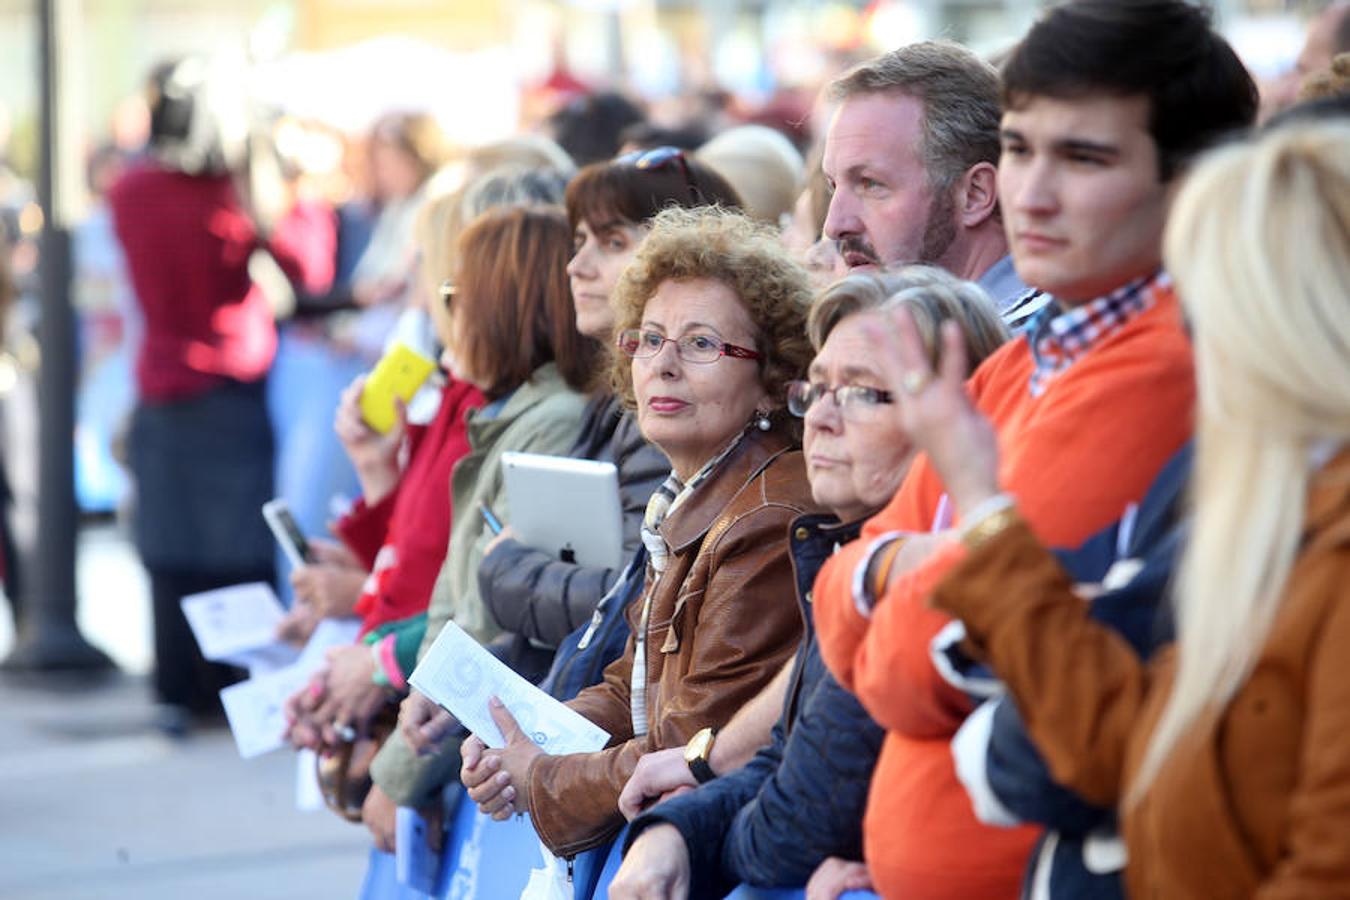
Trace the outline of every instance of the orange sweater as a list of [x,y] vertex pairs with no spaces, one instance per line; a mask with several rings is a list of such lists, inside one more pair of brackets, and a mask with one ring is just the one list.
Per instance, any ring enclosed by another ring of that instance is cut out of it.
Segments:
[[[857,611],[852,592],[854,574],[872,540],[889,531],[929,532],[944,489],[927,459],[920,456],[891,503],[865,526],[861,540],[841,549],[823,568],[815,584],[814,606],[822,655],[835,675],[889,732],[873,780],[864,827],[865,853],[875,885],[883,895],[925,900],[968,900],[1016,897],[1037,828],[999,829],[979,824],[955,772],[948,743],[971,708],[966,695],[943,680],[931,662],[929,643],[950,620],[926,604],[931,588],[954,561],[953,554],[938,554],[927,564],[896,581],[867,619]],[[968,382],[975,403],[999,431],[1002,482],[1040,539],[1052,546],[1073,546],[1121,515],[1127,504],[1142,497],[1157,472],[1191,434],[1194,393],[1192,355],[1174,293],[1162,288],[1153,306],[1107,337],[1033,397],[1027,388],[1034,364],[1026,339],[1013,340],[984,362]]]

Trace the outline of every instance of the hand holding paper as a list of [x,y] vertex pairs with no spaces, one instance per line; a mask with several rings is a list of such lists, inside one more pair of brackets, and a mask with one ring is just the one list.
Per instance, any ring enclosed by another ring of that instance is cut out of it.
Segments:
[[327,649],[334,646],[350,645],[359,629],[359,621],[324,620],[316,630],[298,659],[290,665],[264,673],[255,673],[250,679],[223,689],[220,696],[241,757],[250,758],[281,747],[286,726],[284,707],[287,699],[306,685],[311,677],[323,664]]
[[489,699],[495,695],[512,714],[525,734],[544,752],[556,755],[595,751],[603,748],[610,738],[608,733],[527,681],[497,659],[457,625],[448,623],[409,678],[410,684],[446,709],[490,747],[504,747],[502,734],[490,714]]

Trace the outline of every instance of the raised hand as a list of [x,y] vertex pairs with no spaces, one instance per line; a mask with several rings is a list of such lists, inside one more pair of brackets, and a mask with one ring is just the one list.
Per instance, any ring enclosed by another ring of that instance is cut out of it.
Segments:
[[360,400],[366,381],[366,375],[357,377],[342,393],[335,416],[334,429],[356,471],[366,503],[370,505],[377,503],[395,487],[400,476],[399,453],[406,428],[406,410],[401,400],[395,399],[397,418],[395,425],[386,435],[374,430],[365,422],[360,410]]
[[878,362],[892,392],[898,397],[895,407],[901,426],[918,447],[926,452],[958,510],[965,513],[999,492],[997,438],[988,420],[974,408],[964,387],[968,369],[964,338],[958,324],[950,320],[941,324],[941,359],[938,373],[933,370],[912,315],[902,307],[891,312],[887,318],[871,317],[863,326],[879,349]]

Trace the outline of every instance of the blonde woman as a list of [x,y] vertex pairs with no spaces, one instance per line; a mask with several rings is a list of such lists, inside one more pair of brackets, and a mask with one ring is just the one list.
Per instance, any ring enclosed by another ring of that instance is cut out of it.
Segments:
[[968,650],[986,659],[1007,684],[1055,778],[1092,803],[1120,806],[1127,849],[1126,884],[1131,895],[1167,897],[1341,897],[1350,892],[1350,685],[1343,664],[1350,642],[1350,453],[1343,448],[1350,431],[1350,126],[1328,124],[1285,128],[1220,152],[1201,165],[1180,193],[1166,234],[1166,259],[1194,325],[1200,392],[1191,535],[1174,591],[1179,638],[1146,666],[1118,636],[1091,620],[1066,576],[999,490],[993,433],[964,398],[958,334],[948,330],[941,374],[933,376],[910,323],[900,321],[896,374],[911,386],[901,412],[907,429],[937,465],[965,524],[958,553],[966,557],[936,589],[935,606],[965,621]]

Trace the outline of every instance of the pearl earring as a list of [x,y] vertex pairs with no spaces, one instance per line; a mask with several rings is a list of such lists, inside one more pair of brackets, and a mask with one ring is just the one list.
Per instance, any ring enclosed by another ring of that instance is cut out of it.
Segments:
[[768,414],[762,411],[757,411],[757,416],[755,422],[757,428],[765,433],[770,430],[772,426],[771,420],[769,418]]

